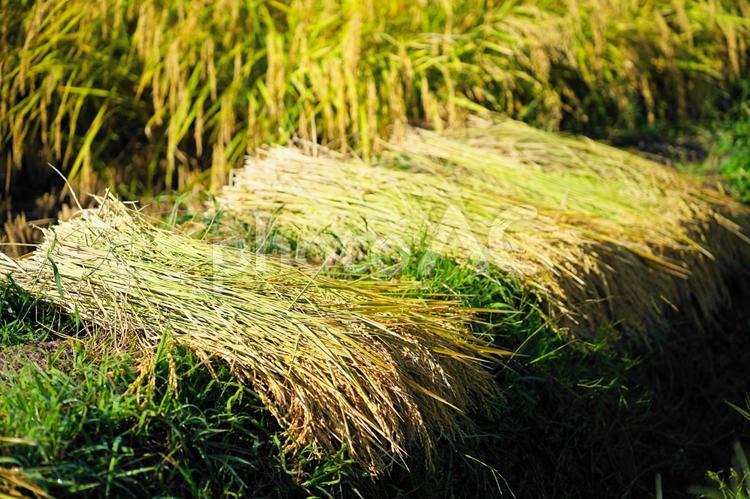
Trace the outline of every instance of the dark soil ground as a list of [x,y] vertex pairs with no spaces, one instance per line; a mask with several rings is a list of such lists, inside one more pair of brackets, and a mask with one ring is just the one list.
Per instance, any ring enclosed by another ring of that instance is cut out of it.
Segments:
[[0,379],[5,375],[3,373],[11,372],[22,368],[30,363],[42,369],[47,369],[51,358],[54,357],[56,367],[64,369],[64,367],[71,354],[71,343],[65,340],[51,340],[49,341],[42,341],[8,347],[4,349],[0,349]]

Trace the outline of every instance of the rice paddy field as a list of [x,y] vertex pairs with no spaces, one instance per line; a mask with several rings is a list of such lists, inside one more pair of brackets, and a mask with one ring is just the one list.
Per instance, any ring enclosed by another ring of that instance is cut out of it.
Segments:
[[745,0],[621,0],[267,1],[0,0],[0,497],[681,497],[750,498],[750,178],[750,4]]

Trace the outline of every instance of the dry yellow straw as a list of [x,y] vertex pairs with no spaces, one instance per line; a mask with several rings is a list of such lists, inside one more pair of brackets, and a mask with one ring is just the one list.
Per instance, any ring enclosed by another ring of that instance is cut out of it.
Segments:
[[750,257],[750,245],[741,230],[750,226],[750,210],[715,192],[707,190],[672,170],[648,160],[592,141],[542,132],[515,121],[476,122],[473,127],[436,133],[412,128],[401,142],[385,144],[385,154],[377,167],[330,153],[314,155],[295,148],[272,148],[249,159],[245,169],[235,172],[232,183],[221,192],[220,206],[232,215],[260,226],[272,226],[326,257],[357,258],[368,252],[408,251],[426,236],[430,249],[465,262],[485,261],[510,274],[517,275],[546,299],[557,322],[586,333],[615,321],[642,332],[657,324],[667,310],[680,307],[701,321],[711,314],[725,297],[724,272]]
[[4,499],[27,498],[31,497],[38,498],[48,498],[48,494],[25,475],[22,468],[14,467],[0,467],[0,498]]
[[45,231],[45,241],[30,257],[14,263],[0,259],[0,273],[10,273],[22,287],[110,330],[120,338],[135,339],[151,349],[165,336],[205,357],[223,358],[241,379],[248,380],[299,446],[310,444],[316,450],[335,450],[345,443],[354,457],[375,473],[394,461],[401,461],[412,446],[419,443],[429,454],[436,434],[455,437],[461,433],[460,419],[495,389],[492,379],[479,363],[494,351],[472,339],[463,326],[465,313],[449,302],[437,303],[403,297],[405,285],[367,280],[348,282],[326,278],[309,269],[229,247],[214,245],[155,227],[139,214],[110,197],[102,200],[98,209],[84,210],[75,218]]

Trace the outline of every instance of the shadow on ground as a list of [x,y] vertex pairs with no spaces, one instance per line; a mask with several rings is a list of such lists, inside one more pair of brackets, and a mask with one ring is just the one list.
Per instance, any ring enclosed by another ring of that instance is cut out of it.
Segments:
[[689,487],[705,483],[705,471],[729,468],[735,441],[750,446],[750,423],[728,403],[744,406],[750,390],[750,334],[750,288],[745,283],[747,275],[737,276],[732,299],[715,322],[702,332],[680,318],[672,319],[670,330],[648,347],[639,342],[618,341],[616,351],[605,349],[570,354],[557,360],[559,368],[514,365],[499,372],[498,381],[505,387],[500,419],[483,422],[474,434],[457,449],[447,447],[438,451],[443,462],[434,473],[418,468],[407,473],[397,472],[384,480],[364,486],[368,493],[384,496],[405,495],[416,497],[484,497],[501,495],[507,497],[655,497],[659,479],[664,497],[689,497]]

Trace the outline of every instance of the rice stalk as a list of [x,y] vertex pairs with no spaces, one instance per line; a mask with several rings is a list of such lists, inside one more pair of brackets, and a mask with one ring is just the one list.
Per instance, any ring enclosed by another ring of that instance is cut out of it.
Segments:
[[[419,121],[437,130],[458,125],[467,110],[489,109],[550,128],[565,127],[592,131],[714,117],[732,100],[747,72],[750,6],[747,0],[728,1],[640,0],[571,0],[563,3],[544,0],[452,0],[443,2],[365,1],[161,1],[103,0],[94,7],[82,0],[0,1],[0,27],[0,167],[7,193],[13,171],[27,162],[53,159],[86,191],[92,191],[98,177],[113,188],[122,177],[146,190],[187,185],[193,171],[210,167],[209,183],[215,188],[225,183],[228,171],[249,150],[263,143],[285,141],[294,135],[346,151],[352,146],[368,158],[377,151],[377,138],[399,137],[408,122]],[[136,160],[122,150],[139,150]]]
[[45,498],[49,497],[42,489],[35,484],[26,476],[21,468],[16,468],[0,467],[0,499],[38,498]]
[[437,132],[409,128],[403,140],[384,144],[384,155],[376,166],[327,152],[316,155],[292,148],[271,148],[249,158],[245,168],[234,172],[231,184],[223,189],[218,203],[224,211],[262,230],[268,225],[279,229],[315,254],[354,261],[374,252],[407,252],[425,238],[433,251],[464,262],[487,262],[507,273],[519,276],[548,302],[553,321],[586,332],[620,321],[629,329],[643,332],[660,321],[667,310],[681,308],[699,323],[708,320],[726,296],[725,273],[750,255],[746,231],[750,223],[748,209],[654,162],[592,141],[539,131],[515,121],[475,121],[473,126]]
[[408,284],[362,280],[348,282],[327,278],[306,267],[293,266],[274,258],[190,238],[152,225],[143,215],[107,196],[96,209],[83,210],[76,218],[44,230],[45,240],[31,256],[17,261],[0,260],[0,272],[9,273],[25,289],[63,307],[66,311],[109,330],[112,339],[126,345],[136,342],[150,352],[164,340],[183,345],[205,358],[224,359],[240,379],[250,383],[292,438],[294,447],[311,446],[314,451],[335,451],[345,444],[355,458],[375,474],[394,462],[402,463],[409,450],[422,448],[429,460],[435,437],[459,438],[466,415],[481,407],[481,398],[493,394],[494,382],[481,364],[500,352],[473,339],[464,327],[467,312],[450,302],[434,302],[403,297]]

